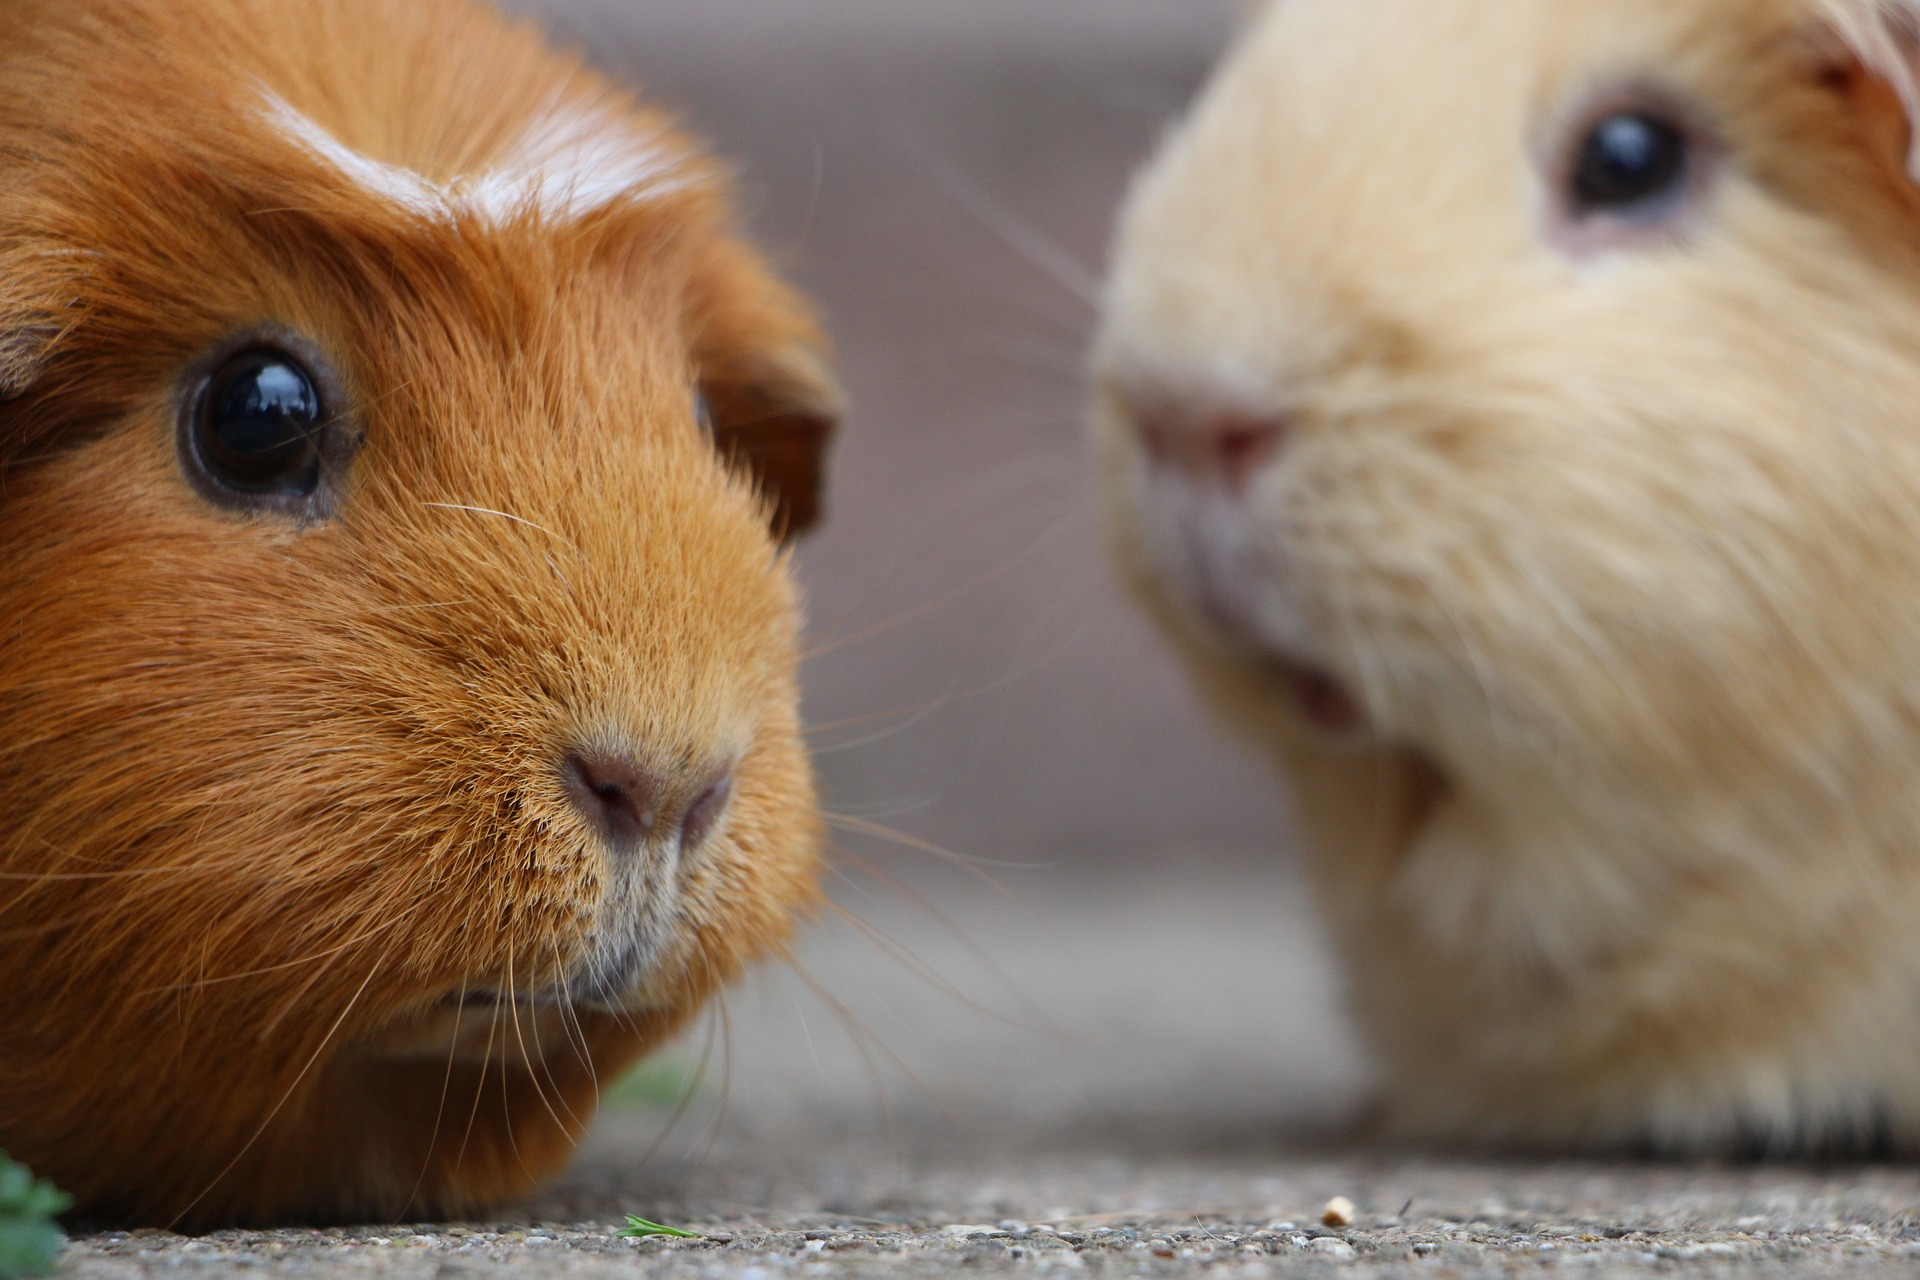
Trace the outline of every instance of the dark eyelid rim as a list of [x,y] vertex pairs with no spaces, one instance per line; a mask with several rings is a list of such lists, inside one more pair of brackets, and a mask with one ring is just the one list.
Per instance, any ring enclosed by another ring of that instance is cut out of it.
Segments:
[[[362,443],[362,433],[350,399],[333,363],[317,343],[295,330],[280,324],[264,324],[237,330],[213,345],[183,371],[175,390],[175,446],[179,468],[199,497],[213,506],[236,514],[278,516],[304,528],[324,523],[337,514],[350,466]],[[312,379],[321,402],[320,483],[312,494],[242,493],[215,482],[200,454],[195,428],[198,412],[215,374],[229,360],[254,349],[281,350],[297,361]]]
[[694,420],[704,439],[710,442],[717,441],[717,427],[709,398],[704,387],[696,382],[692,389],[692,409]]

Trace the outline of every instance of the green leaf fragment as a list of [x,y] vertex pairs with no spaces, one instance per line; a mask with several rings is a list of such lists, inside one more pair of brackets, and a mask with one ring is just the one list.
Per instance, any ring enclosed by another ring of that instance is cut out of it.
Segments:
[[698,1239],[703,1238],[699,1233],[680,1229],[650,1221],[630,1213],[627,1217],[628,1225],[614,1234],[620,1238],[669,1237],[683,1239]]
[[671,1107],[684,1103],[698,1084],[698,1073],[681,1063],[670,1059],[655,1059],[642,1062],[604,1091],[602,1101],[608,1107],[629,1108],[650,1108]]
[[45,1180],[36,1180],[26,1168],[0,1154],[0,1280],[51,1274],[67,1239],[54,1218],[71,1206],[71,1199]]

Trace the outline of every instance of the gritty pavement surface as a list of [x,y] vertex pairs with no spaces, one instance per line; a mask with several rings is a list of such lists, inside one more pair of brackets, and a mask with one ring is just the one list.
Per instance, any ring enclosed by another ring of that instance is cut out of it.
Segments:
[[[1503,1163],[1367,1150],[1338,1136],[1365,1089],[1309,902],[1283,868],[1186,860],[1177,892],[1162,875],[1123,872],[1091,885],[1083,870],[999,874],[1004,891],[963,888],[966,877],[895,870],[902,887],[840,895],[861,922],[823,921],[801,949],[796,969],[765,972],[732,998],[710,1028],[667,1052],[638,1093],[687,1093],[677,1120],[665,1098],[611,1103],[571,1171],[496,1221],[182,1236],[152,1232],[86,1234],[69,1249],[62,1274],[96,1280],[165,1275],[588,1276],[844,1277],[946,1274],[1279,1275],[1912,1275],[1920,1273],[1920,1167]],[[629,1212],[701,1233],[701,1240],[622,1240],[613,1234]],[[1354,1204],[1351,1223],[1329,1226],[1321,1214],[1336,1195]]]
[[[192,1241],[156,1232],[91,1236],[72,1247],[65,1274],[88,1277],[276,1272],[440,1277],[514,1272],[543,1276],[638,1274],[743,1277],[935,1274],[1371,1274],[1461,1276],[1561,1271],[1594,1276],[1674,1272],[1752,1275],[1911,1275],[1920,1269],[1920,1178],[1906,1170],[1707,1170],[1497,1166],[1277,1154],[1263,1160],[1007,1151],[964,1161],[935,1160],[913,1169],[867,1170],[858,1151],[831,1152],[771,1169],[744,1148],[648,1206],[703,1234],[700,1240],[622,1240],[613,1234],[622,1200],[608,1187],[577,1185],[518,1221],[319,1231],[224,1233]],[[1325,1187],[1340,1187],[1367,1206],[1346,1226],[1326,1226],[1315,1201]],[[1085,1212],[1091,1203],[1158,1207]],[[771,1207],[747,1208],[737,1200],[744,1193]]]

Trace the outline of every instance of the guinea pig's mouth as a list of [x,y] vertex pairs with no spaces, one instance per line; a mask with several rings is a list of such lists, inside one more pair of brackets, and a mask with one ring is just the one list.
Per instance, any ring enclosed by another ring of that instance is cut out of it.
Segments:
[[1317,731],[1333,737],[1350,737],[1366,730],[1368,720],[1362,705],[1342,680],[1325,669],[1289,658],[1268,656],[1263,663],[1268,672],[1287,689],[1304,720]]
[[471,991],[450,996],[387,1027],[362,1048],[366,1058],[377,1061],[430,1060],[448,1062],[488,1063],[504,1061],[527,1065],[543,1057],[554,1046],[573,1044],[577,1016],[565,1002],[533,994],[513,992]]
[[1287,690],[1306,724],[1328,737],[1347,738],[1363,734],[1370,724],[1363,704],[1344,680],[1325,667],[1294,655],[1282,636],[1297,636],[1301,628],[1294,609],[1273,610],[1241,585],[1250,573],[1244,566],[1221,566],[1203,549],[1185,557],[1181,572],[1172,575],[1176,593],[1214,642],[1247,660]]
[[472,987],[448,994],[436,1005],[440,1010],[475,1011],[486,1017],[528,1010],[577,1010],[603,1012],[633,1012],[646,1006],[644,977],[654,969],[654,948],[635,944],[603,963],[593,964],[555,984],[526,988]]
[[557,1045],[572,1045],[580,1017],[591,1013],[633,1017],[649,1010],[643,993],[564,987],[536,989],[470,988],[446,995],[423,1010],[406,1017],[375,1037],[367,1047],[371,1057],[387,1060],[428,1059],[472,1062],[537,1058]]
[[536,1009],[583,1010],[601,1012],[631,1012],[645,1006],[645,1001],[628,984],[590,984],[528,990],[467,990],[444,997],[435,1008],[445,1010],[475,1010],[489,1017],[495,1012]]

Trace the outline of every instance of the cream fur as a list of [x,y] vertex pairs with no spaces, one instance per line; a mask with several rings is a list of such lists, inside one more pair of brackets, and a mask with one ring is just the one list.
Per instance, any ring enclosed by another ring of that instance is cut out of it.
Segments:
[[[1283,0],[1258,20],[1138,187],[1124,220],[1098,355],[1098,435],[1119,554],[1220,709],[1276,757],[1291,782],[1319,891],[1349,967],[1354,1005],[1380,1060],[1394,1133],[1501,1145],[1796,1149],[1920,1144],[1920,230],[1905,120],[1890,132],[1881,104],[1920,109],[1913,72],[1914,5],[1852,0]],[[1609,94],[1652,86],[1698,111],[1718,143],[1710,191],[1675,241],[1588,252],[1556,238],[1549,194],[1560,135]],[[1154,471],[1140,442],[1140,405],[1174,403],[1190,418],[1220,412],[1286,419],[1289,446],[1233,499]],[[1308,728],[1270,662],[1276,655],[1334,673],[1364,707],[1367,732],[1338,742]]]

